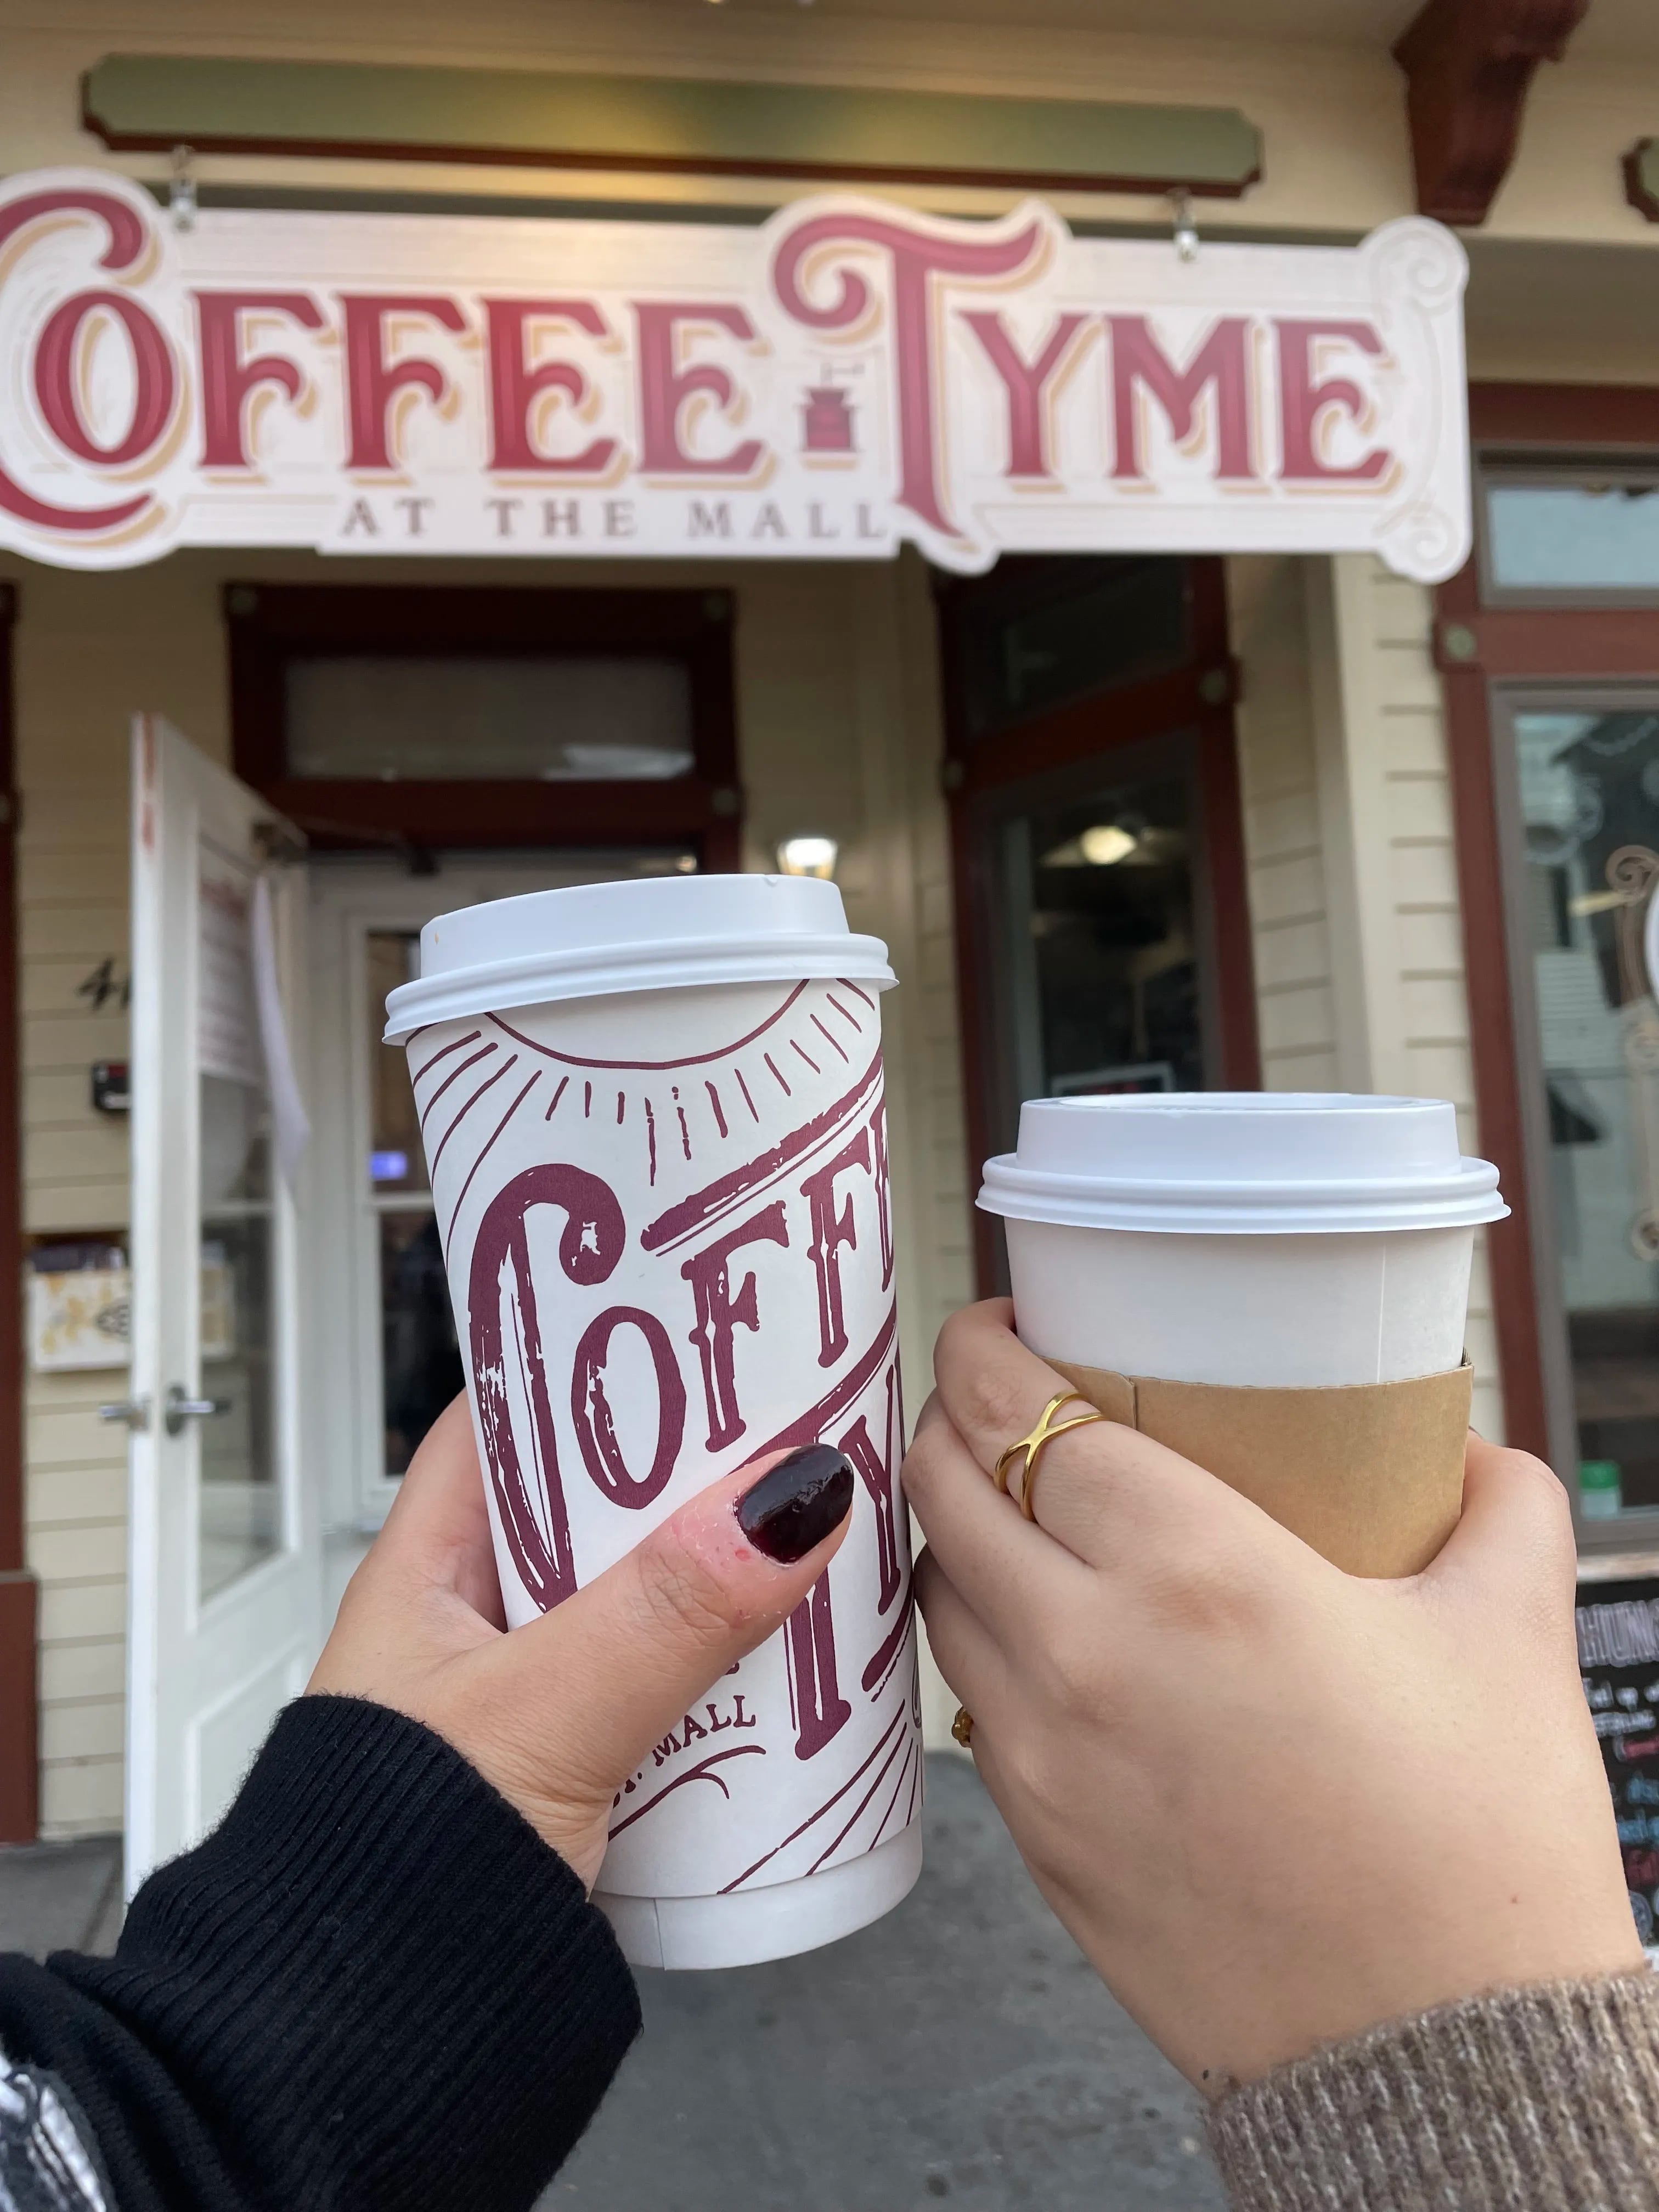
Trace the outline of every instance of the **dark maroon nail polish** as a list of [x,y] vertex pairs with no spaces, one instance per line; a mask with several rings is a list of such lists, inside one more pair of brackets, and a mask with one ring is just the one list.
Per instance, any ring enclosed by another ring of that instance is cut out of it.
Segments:
[[855,1474],[847,1456],[829,1443],[815,1443],[794,1449],[763,1474],[736,1503],[736,1516],[745,1534],[763,1553],[777,1563],[790,1564],[800,1559],[840,1527],[852,1504]]

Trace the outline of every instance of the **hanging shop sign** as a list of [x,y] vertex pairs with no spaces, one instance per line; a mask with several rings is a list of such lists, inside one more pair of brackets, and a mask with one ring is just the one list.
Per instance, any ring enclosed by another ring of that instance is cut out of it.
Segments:
[[0,543],[59,565],[107,568],[152,561],[178,545],[309,546],[331,553],[881,557],[910,539],[945,568],[982,570],[1003,551],[1372,550],[1401,573],[1436,580],[1461,566],[1469,543],[1462,302],[1466,258],[1449,232],[1418,218],[1388,224],[1355,248],[1205,245],[1188,261],[1167,241],[1079,239],[1038,201],[990,222],[939,218],[865,198],[798,200],[761,226],[210,210],[184,226],[124,178],[61,170],[12,178],[0,194]]

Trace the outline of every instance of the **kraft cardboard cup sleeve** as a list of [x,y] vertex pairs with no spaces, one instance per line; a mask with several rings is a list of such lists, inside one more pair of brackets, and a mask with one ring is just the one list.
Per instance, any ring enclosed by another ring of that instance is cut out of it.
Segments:
[[[1295,1427],[1314,1453],[1325,1436],[1339,1458],[1345,1434],[1385,1441],[1391,1422],[1421,1417],[1413,1392],[1344,1405],[1346,1393],[1448,1375],[1461,1365],[1475,1227],[1505,1214],[1493,1167],[1460,1154],[1454,1108],[1443,1101],[1336,1095],[1196,1093],[1035,1101],[1023,1108],[1017,1152],[988,1162],[979,1205],[1004,1217],[1018,1330],[1023,1342],[1059,1365],[1176,1385],[1296,1393]],[[1297,1527],[1317,1470],[1285,1465],[1281,1510],[1272,1468],[1252,1471],[1249,1494]],[[1400,1476],[1400,1558],[1413,1558],[1427,1507]],[[1364,1499],[1364,1556],[1389,1555],[1387,1498]],[[1168,1389],[1141,1395],[1146,1403],[1176,1404]],[[1456,1467],[1435,1480],[1457,1484]]]
[[406,1044],[469,1388],[507,1620],[519,1626],[605,1571],[690,1496],[765,1451],[823,1442],[855,1469],[852,1528],[830,1569],[785,1628],[681,1716],[619,1792],[597,1894],[633,1962],[686,1968],[744,1964],[811,1948],[877,1918],[908,1892],[921,1867],[921,1742],[906,1514],[898,1480],[902,1430],[878,995],[893,981],[882,945],[849,933],[836,886],[808,878],[651,878],[532,894],[439,918],[422,933],[421,975],[389,999],[387,1041]]

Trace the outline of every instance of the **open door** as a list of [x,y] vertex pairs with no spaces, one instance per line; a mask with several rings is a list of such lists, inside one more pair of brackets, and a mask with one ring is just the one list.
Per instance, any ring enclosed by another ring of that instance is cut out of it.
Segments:
[[321,1638],[319,1513],[301,1479],[295,1382],[295,1230],[293,1200],[279,1167],[267,1074],[270,1011],[262,1034],[254,958],[256,885],[266,878],[275,958],[263,971],[283,1000],[288,1036],[300,1036],[303,869],[278,864],[303,843],[269,805],[153,716],[134,726],[132,890],[132,1348],[130,1476],[126,1872],[130,1892],[154,1865],[196,1841],[226,1807],[278,1708],[302,1688]]

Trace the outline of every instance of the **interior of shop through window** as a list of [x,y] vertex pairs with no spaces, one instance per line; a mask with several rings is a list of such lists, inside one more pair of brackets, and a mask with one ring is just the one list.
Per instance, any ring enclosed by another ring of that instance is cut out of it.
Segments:
[[[958,896],[968,907],[964,996],[978,1038],[969,1072],[987,1153],[1012,1147],[1024,1098],[1249,1086],[1254,1075],[1231,1060],[1220,1015],[1227,960],[1249,962],[1243,913],[1233,916],[1231,944],[1218,921],[1213,827],[1238,838],[1237,790],[1213,788],[1216,760],[1233,757],[1225,622],[1218,563],[1142,556],[1005,562],[994,576],[945,592],[945,635],[958,809]],[[994,1236],[981,1261],[994,1282],[1001,1272]]]
[[1571,1361],[1582,1509],[1589,1518],[1608,1517],[1624,1508],[1659,1506],[1659,1019],[1644,945],[1644,927],[1659,868],[1659,690],[1650,701],[1614,704],[1568,697],[1512,702],[1510,712],[1524,839],[1523,900],[1547,1133],[1558,1286]]
[[1549,1395],[1550,1457],[1575,1482],[1581,1517],[1590,1537],[1659,1507],[1659,1010],[1654,984],[1654,892],[1659,883],[1659,477],[1631,458],[1571,465],[1496,454],[1483,465],[1479,506],[1482,659],[1490,676],[1491,739],[1505,835],[1509,937],[1522,1107],[1529,1127],[1528,1205],[1533,1221],[1539,1358]]

